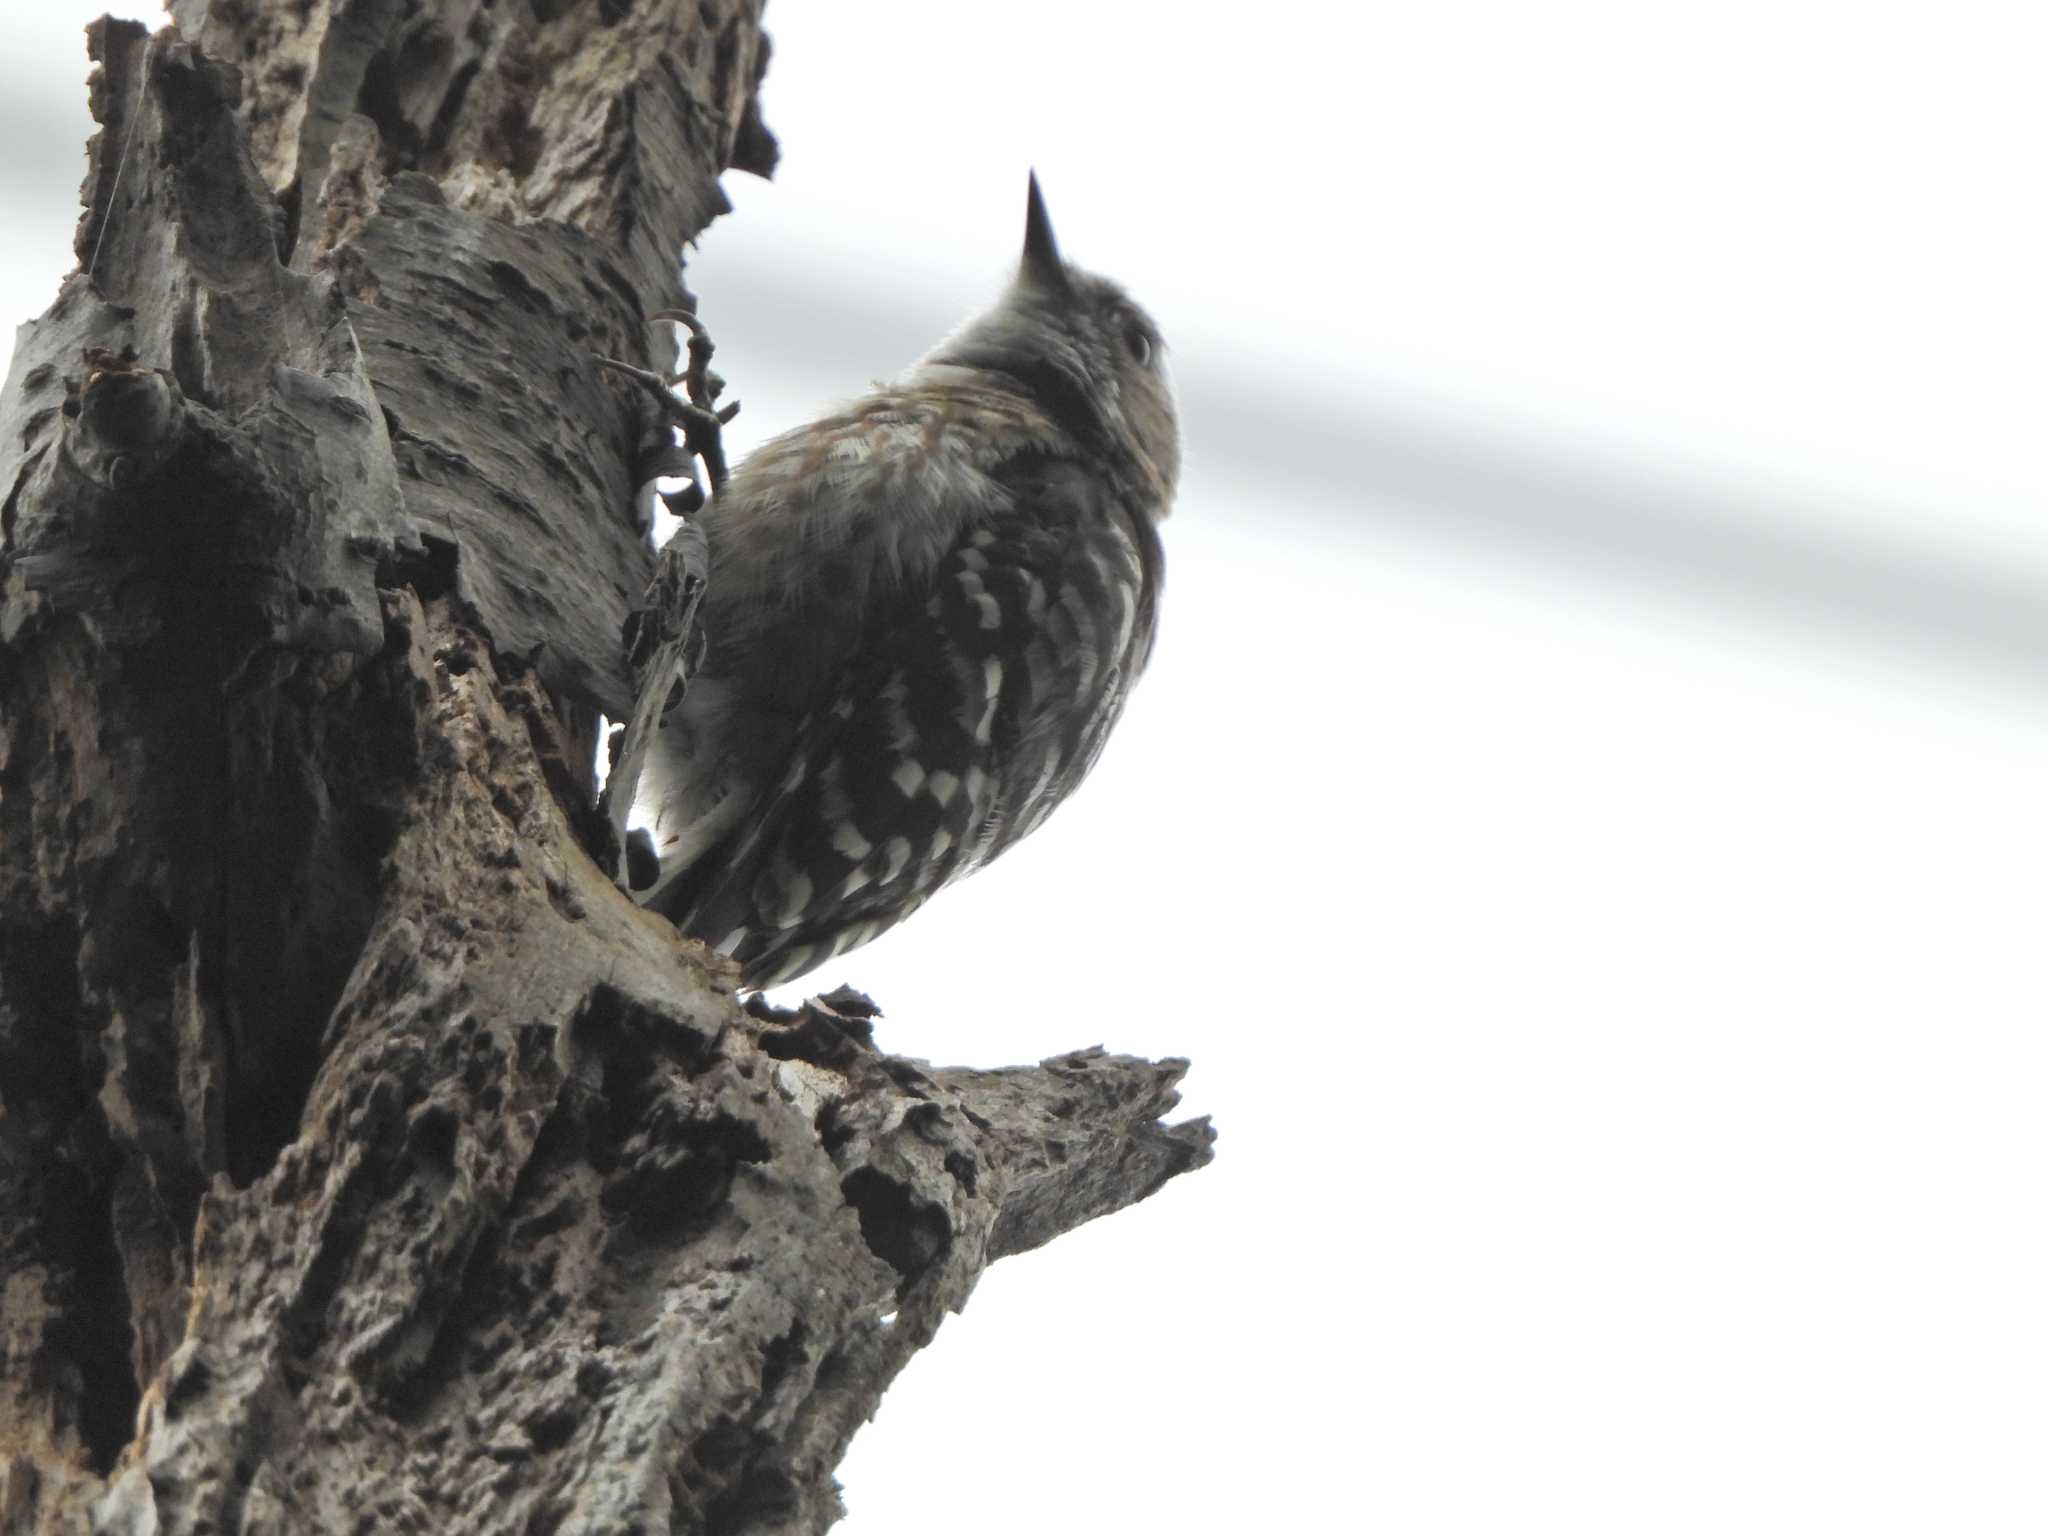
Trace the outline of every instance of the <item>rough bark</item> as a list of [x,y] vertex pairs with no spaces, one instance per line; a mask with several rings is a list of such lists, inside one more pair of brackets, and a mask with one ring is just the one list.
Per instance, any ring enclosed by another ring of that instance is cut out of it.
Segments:
[[839,1512],[832,1467],[893,1376],[993,1261],[1130,1202],[1209,1157],[1205,1124],[1161,1125],[1182,1066],[1082,1052],[1011,1071],[938,1070],[877,1051],[865,1000],[842,994],[788,1013],[738,1003],[722,963],[624,899],[585,848],[606,836],[588,771],[597,715],[631,708],[621,629],[651,575],[640,481],[670,440],[658,407],[594,365],[595,353],[652,363],[646,314],[678,302],[680,249],[723,207],[719,171],[773,165],[754,97],[767,58],[757,0],[177,0],[172,28],[94,25],[96,137],[73,277],[20,337],[0,408],[0,1529],[60,1531],[821,1531]]

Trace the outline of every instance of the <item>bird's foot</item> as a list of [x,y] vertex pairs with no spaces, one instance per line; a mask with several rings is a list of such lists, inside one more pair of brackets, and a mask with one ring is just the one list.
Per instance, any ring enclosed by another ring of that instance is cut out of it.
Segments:
[[[721,430],[741,409],[737,401],[718,406],[726,382],[708,367],[715,348],[704,325],[690,310],[672,309],[655,312],[649,321],[680,324],[688,333],[686,366],[681,373],[665,375],[598,354],[597,363],[638,383],[659,405],[669,425],[682,431],[683,442],[656,444],[635,466],[639,484],[658,478],[684,478],[689,483],[678,491],[661,493],[673,514],[683,518],[701,509],[706,499],[706,480],[711,496],[723,490],[729,474]],[[704,473],[701,481],[695,467],[701,462]]]

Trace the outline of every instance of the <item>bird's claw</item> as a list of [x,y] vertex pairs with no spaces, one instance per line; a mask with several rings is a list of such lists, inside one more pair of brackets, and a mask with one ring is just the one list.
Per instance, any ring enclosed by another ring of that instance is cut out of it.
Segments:
[[[713,496],[723,489],[729,475],[722,439],[722,427],[738,413],[737,401],[721,409],[676,397],[666,376],[601,354],[593,354],[600,365],[638,383],[661,408],[670,425],[681,429],[684,435],[683,449],[688,459],[701,461]],[[663,458],[664,465],[673,461]]]

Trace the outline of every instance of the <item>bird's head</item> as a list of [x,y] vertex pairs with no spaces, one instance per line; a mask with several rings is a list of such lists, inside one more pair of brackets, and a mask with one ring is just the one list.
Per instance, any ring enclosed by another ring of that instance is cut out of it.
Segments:
[[997,305],[962,328],[932,353],[927,363],[960,365],[1005,375],[1083,440],[1097,436],[1130,460],[1160,517],[1169,510],[1179,476],[1180,450],[1176,407],[1159,329],[1151,317],[1114,282],[1069,264],[1060,255],[1035,173],[1029,183],[1024,244],[1017,275]]

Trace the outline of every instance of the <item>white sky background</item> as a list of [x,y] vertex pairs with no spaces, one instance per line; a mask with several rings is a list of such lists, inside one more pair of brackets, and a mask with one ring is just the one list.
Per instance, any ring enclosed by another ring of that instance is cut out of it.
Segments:
[[[1073,1531],[2037,1532],[2048,1526],[2048,1061],[2042,931],[2048,773],[2048,217],[2039,188],[2048,112],[2029,7],[1779,4],[1400,7],[774,2],[767,116],[786,152],[774,183],[728,177],[739,212],[709,233],[689,272],[752,442],[905,365],[1004,281],[1020,236],[1024,169],[1037,165],[1067,254],[1125,281],[1166,328],[1183,397],[1188,461],[1156,664],[1094,780],[1033,840],[895,933],[811,978],[872,991],[891,1050],[987,1065],[1088,1045],[1195,1058],[1189,1106],[1219,1119],[1219,1162],[1139,1207],[999,1268],[902,1381],[843,1469],[853,1536]],[[41,310],[67,267],[85,125],[78,6],[43,2],[11,14],[0,96],[0,290],[15,318]]]

